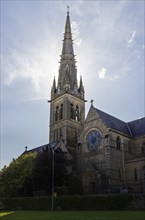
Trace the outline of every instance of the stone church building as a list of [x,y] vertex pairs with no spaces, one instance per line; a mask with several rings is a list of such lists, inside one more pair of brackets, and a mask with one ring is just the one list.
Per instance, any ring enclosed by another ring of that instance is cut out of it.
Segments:
[[54,78],[51,90],[50,109],[50,129],[49,140],[50,144],[44,145],[34,149],[30,150],[40,152],[46,146],[53,147],[55,142],[60,142],[59,146],[68,151],[76,163],[77,171],[81,177],[85,193],[118,193],[121,186],[125,185],[135,192],[140,193],[145,193],[145,117],[127,123],[108,114],[98,109],[93,105],[93,101],[91,101],[91,105],[88,113],[85,119],[85,94],[82,77],[81,77],[78,83],[77,74],[76,62],[73,47],[73,43],[71,29],[69,12],[67,12],[66,23],[59,69],[59,75],[57,81]]

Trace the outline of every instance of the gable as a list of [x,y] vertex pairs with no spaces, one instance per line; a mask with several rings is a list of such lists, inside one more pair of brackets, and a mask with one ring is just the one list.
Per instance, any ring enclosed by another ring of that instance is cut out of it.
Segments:
[[91,106],[88,113],[85,121],[88,122],[96,119],[100,117],[99,116],[96,110],[92,104]]

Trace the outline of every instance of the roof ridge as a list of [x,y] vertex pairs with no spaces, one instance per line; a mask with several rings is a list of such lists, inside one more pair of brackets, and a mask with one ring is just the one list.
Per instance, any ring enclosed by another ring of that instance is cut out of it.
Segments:
[[132,133],[131,128],[130,128],[128,123],[126,123],[131,136],[133,136]]

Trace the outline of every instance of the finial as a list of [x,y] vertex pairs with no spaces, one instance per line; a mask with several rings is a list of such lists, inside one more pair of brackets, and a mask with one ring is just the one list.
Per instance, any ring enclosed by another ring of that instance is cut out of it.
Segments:
[[67,13],[69,16],[69,6],[67,6]]
[[89,101],[91,102],[91,105],[93,105],[94,100]]
[[26,145],[25,148],[25,152],[27,152],[28,147]]

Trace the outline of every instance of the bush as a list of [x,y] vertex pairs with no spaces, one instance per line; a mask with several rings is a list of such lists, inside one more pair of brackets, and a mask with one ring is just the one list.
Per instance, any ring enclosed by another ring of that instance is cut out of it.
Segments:
[[8,210],[50,210],[51,208],[51,198],[49,197],[24,197],[22,198],[5,198],[1,199],[2,203],[5,208],[3,209]]
[[59,197],[55,199],[55,209],[66,210],[76,210],[81,211],[86,210],[90,211],[97,210],[127,210],[129,207],[133,199],[132,196],[97,196],[93,195],[95,196],[71,196]]
[[[76,210],[81,211],[86,210],[90,211],[101,210],[129,210],[133,209],[132,204],[135,202],[136,198],[130,195],[102,195],[98,196],[94,195],[90,196],[90,195],[83,196],[79,196],[75,195],[77,196],[59,196],[54,198],[54,209],[56,210],[71,211]],[[4,209],[11,210],[51,210],[51,197],[26,197],[22,198],[3,198],[1,199],[2,203],[2,207],[4,207]]]

